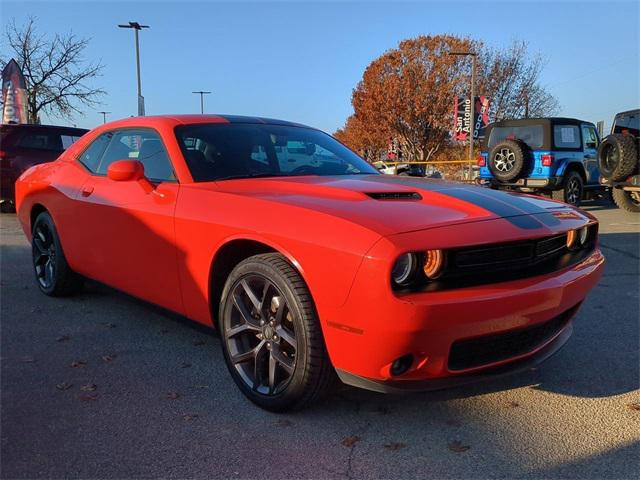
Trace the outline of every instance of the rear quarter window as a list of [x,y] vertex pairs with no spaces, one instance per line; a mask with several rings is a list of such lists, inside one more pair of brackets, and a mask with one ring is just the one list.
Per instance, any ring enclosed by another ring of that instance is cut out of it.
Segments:
[[574,125],[554,125],[553,129],[554,139],[554,144],[556,148],[580,149],[581,145],[580,130],[578,126]]
[[60,134],[52,133],[32,132],[34,133],[24,133],[17,142],[17,146],[21,148],[54,151],[64,151],[62,140]]

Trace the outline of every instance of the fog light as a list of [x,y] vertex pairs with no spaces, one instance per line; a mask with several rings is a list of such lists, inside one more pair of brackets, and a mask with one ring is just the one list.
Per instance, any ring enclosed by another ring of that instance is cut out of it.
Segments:
[[407,354],[395,360],[392,364],[390,371],[391,375],[396,376],[400,375],[404,373],[412,366],[413,362],[413,355]]

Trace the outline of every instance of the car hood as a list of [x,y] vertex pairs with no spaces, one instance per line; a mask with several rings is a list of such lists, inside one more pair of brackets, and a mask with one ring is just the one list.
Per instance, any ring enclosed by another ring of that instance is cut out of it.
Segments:
[[309,209],[360,224],[385,236],[447,225],[507,218],[522,228],[531,229],[544,227],[552,211],[575,210],[564,204],[532,196],[510,193],[464,184],[431,179],[385,175],[351,175],[327,177],[310,176],[228,180],[215,183],[215,189],[226,193],[253,197],[267,201]]

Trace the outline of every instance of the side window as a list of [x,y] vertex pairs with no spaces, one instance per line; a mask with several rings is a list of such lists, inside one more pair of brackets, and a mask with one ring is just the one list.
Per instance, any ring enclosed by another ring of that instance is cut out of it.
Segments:
[[95,173],[97,171],[100,159],[111,139],[112,135],[111,133],[105,133],[96,138],[78,159],[86,168]]
[[580,131],[578,126],[574,125],[554,125],[554,143],[556,148],[581,149]]
[[106,174],[110,164],[119,160],[133,159],[138,160],[144,165],[145,174],[149,179],[159,181],[174,181],[175,177],[171,163],[160,138],[154,131],[143,129],[117,131],[113,134],[113,138],[100,162],[97,173]]
[[588,126],[582,126],[583,140],[583,147],[587,149],[596,149],[598,146],[598,139],[597,134],[595,128]]
[[63,149],[65,150],[67,149],[80,138],[79,136],[67,135],[61,135],[61,141]]

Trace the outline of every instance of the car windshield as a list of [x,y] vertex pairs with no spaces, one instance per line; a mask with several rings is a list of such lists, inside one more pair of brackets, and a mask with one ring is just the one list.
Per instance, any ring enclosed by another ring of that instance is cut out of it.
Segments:
[[505,140],[519,140],[525,143],[532,149],[538,149],[543,146],[544,138],[544,130],[542,125],[526,125],[522,126],[511,126],[495,127],[491,129],[490,136],[488,143],[489,148],[492,148],[499,143]]
[[317,130],[300,127],[265,124],[194,124],[176,127],[176,135],[193,178],[196,182],[242,178],[278,176],[316,175],[321,176],[363,174],[378,174],[377,170],[332,137]]

